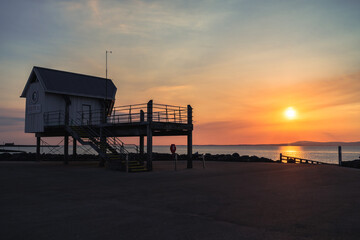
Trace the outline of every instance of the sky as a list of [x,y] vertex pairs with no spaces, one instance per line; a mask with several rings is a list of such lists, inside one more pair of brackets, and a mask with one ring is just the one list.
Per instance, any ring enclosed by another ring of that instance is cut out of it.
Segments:
[[[105,77],[105,50],[113,51],[108,56],[108,77],[112,79],[117,87],[116,106],[148,102],[151,98],[156,103],[190,106],[194,108],[194,144],[249,144],[288,143],[296,141],[360,141],[360,0],[317,0],[313,1],[295,0],[250,0],[228,1],[224,0],[194,1],[138,1],[92,0],[86,1],[52,0],[3,0],[0,5],[0,142],[14,142],[18,144],[35,144],[34,134],[24,134],[25,99],[19,97],[34,65],[90,75]],[[166,138],[160,137],[154,140],[155,144],[187,144],[184,137]],[[284,111],[291,106],[296,112],[296,117],[292,119],[285,118]]]

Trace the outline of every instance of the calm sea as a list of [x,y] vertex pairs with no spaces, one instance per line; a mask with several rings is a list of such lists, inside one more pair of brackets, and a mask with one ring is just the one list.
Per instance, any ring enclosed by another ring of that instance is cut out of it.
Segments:
[[[284,155],[325,162],[330,163],[338,163],[338,148],[335,146],[238,146],[230,145],[232,146],[214,145],[193,145],[193,153],[197,152],[200,154],[206,153],[215,154],[230,154],[237,153],[241,155],[250,155],[248,156],[256,155],[256,156],[269,158],[278,161],[280,152]],[[359,159],[360,155],[360,146],[344,146],[342,149],[342,157],[343,161],[349,161]],[[41,153],[46,153],[63,154],[63,146],[55,148],[43,148]],[[80,146],[78,148],[78,154],[88,153],[91,154],[96,154],[89,146]],[[161,153],[170,153],[169,146],[153,146],[153,151]],[[187,150],[187,147],[183,145],[179,145],[176,152],[180,154],[185,154]],[[29,152],[35,152],[35,148],[16,148],[18,147],[11,148],[7,147],[6,149],[23,150]],[[71,155],[72,151],[71,146],[69,146],[69,152]]]

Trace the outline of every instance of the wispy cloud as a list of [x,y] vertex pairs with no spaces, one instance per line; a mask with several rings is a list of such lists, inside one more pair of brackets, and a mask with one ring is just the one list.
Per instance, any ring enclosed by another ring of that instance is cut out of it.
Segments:
[[149,88],[148,91],[157,92],[166,92],[168,93],[173,91],[177,91],[188,90],[192,88],[192,86],[188,85],[179,85],[177,86],[161,86]]
[[[25,122],[24,117],[19,117],[8,115],[5,113],[1,113],[0,116],[0,133],[4,133],[4,134],[11,133],[11,135],[14,133],[16,133],[16,135],[20,135],[24,133],[24,124]],[[2,138],[7,138],[12,136],[5,136],[3,135]],[[2,112],[3,109],[0,109],[0,112]]]
[[[200,31],[205,29],[213,21],[223,14],[214,12],[210,14],[199,8],[195,15],[191,8],[194,4],[188,6],[184,5],[180,6],[166,1],[108,1],[89,0],[91,1],[82,1],[82,3],[70,1],[59,2],[59,5],[64,7],[68,14],[75,16],[74,14],[81,16],[80,23],[89,27],[106,27],[107,31],[119,34],[126,34],[147,36],[149,37],[154,34],[154,31],[163,30],[174,30],[178,29],[195,30]],[[90,15],[83,14],[90,11]]]
[[24,126],[24,122],[25,120],[23,111],[18,109],[2,108],[0,106],[0,126],[2,127],[1,130],[6,130],[7,127],[12,126],[17,126],[21,125]]
[[[283,106],[293,105],[307,111],[315,111],[327,108],[350,105],[355,106],[360,103],[360,73],[354,73],[349,75],[334,77],[330,77],[319,79],[314,79],[291,84],[285,83],[281,85],[277,84],[273,86],[269,85],[262,86],[257,87],[256,91],[251,91],[243,94],[246,96],[240,100],[244,106],[254,112],[258,112]],[[262,101],[262,99],[266,99],[266,101]]]
[[23,119],[25,118],[10,117],[4,116],[0,116],[0,125],[4,125],[7,126],[12,125],[16,125],[23,124],[25,120]]
[[[150,99],[161,103],[177,105],[191,104],[194,108],[195,132],[205,140],[212,138],[212,142],[221,142],[217,138],[223,137],[224,141],[238,141],[247,142],[251,137],[259,143],[265,134],[278,136],[282,125],[290,124],[284,120],[282,110],[291,105],[299,111],[298,128],[304,130],[296,133],[301,137],[307,130],[308,134],[324,132],[323,136],[341,136],[340,132],[344,132],[355,138],[359,128],[360,82],[358,45],[360,37],[358,8],[360,3],[339,4],[334,1],[314,1],[306,5],[301,1],[263,1],[201,0],[197,1],[169,0],[74,0],[32,1],[20,0],[0,3],[0,29],[2,33],[0,44],[0,75],[2,87],[1,97],[1,131],[6,131],[12,123],[14,131],[24,124],[20,120],[24,115],[24,101],[18,97],[34,64],[35,65],[98,76],[105,76],[105,50],[113,50],[108,60],[109,76],[118,86],[117,105],[146,102]],[[10,107],[22,108],[22,112],[11,112]],[[285,138],[290,130],[284,127],[282,134]],[[335,77],[352,72],[358,73],[341,77]]]
[[329,108],[338,107],[349,105],[354,106],[360,104],[360,73],[355,73],[353,74],[344,76],[334,77],[306,82],[299,84],[293,86],[285,90],[288,99],[292,99],[301,106],[303,106],[309,111],[316,111]]

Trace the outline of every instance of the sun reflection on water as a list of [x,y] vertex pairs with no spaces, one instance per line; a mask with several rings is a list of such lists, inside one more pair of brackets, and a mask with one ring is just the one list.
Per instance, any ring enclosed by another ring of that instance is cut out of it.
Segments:
[[300,158],[305,158],[303,148],[302,146],[280,146],[279,148],[280,154],[281,152],[283,156],[286,156]]

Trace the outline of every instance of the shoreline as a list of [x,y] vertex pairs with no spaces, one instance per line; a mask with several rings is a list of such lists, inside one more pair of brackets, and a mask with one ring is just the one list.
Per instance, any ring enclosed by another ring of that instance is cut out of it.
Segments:
[[[230,162],[259,162],[278,163],[279,161],[263,157],[244,155],[239,155],[238,153],[228,154],[211,154],[207,153],[205,156],[205,161]],[[36,161],[36,153],[23,153],[0,153],[0,162],[5,161]],[[78,154],[74,160],[72,157],[74,155],[69,155],[69,162],[76,161],[100,161],[100,157],[98,155],[90,154]],[[41,154],[41,161],[47,162],[48,161],[64,161],[64,154]],[[170,154],[153,152],[153,161],[171,161],[174,157]],[[360,159],[355,159],[350,161],[343,161],[342,164],[343,167],[360,168]],[[193,161],[202,161],[202,154],[195,153],[193,156]],[[178,154],[178,161],[183,161],[187,160],[187,154]],[[130,153],[131,158],[139,158],[145,160],[145,156],[141,156],[138,154]],[[337,165],[335,164],[329,164],[332,165]]]

